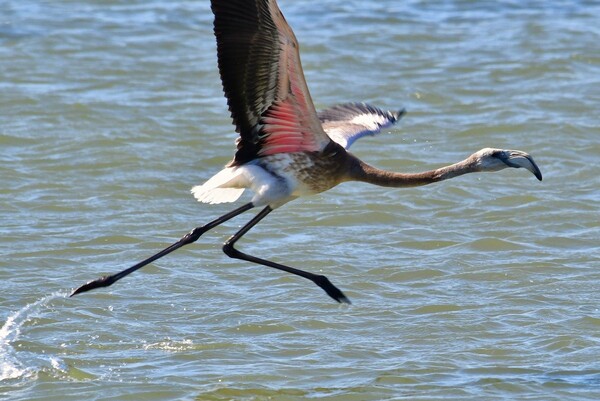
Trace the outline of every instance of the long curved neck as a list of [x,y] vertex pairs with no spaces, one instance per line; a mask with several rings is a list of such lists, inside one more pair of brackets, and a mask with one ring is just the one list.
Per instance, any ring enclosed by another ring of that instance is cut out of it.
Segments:
[[380,186],[391,187],[409,187],[420,186],[456,177],[461,175],[478,171],[474,163],[469,159],[444,167],[419,173],[401,173],[382,170],[367,164],[357,158],[349,175],[349,180],[365,182]]

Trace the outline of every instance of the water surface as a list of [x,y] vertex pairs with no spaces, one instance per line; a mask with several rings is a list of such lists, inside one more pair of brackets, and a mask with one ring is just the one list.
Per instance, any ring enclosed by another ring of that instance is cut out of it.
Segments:
[[218,227],[194,245],[162,259],[110,288],[70,299],[65,297],[73,287],[102,274],[118,271],[168,245],[189,230],[232,209],[232,205],[198,205],[187,191],[219,170],[233,155],[235,137],[218,77],[209,2],[175,1],[87,1],[55,2],[6,0],[0,4],[0,250],[0,396],[12,400],[377,400],[590,400],[600,398],[599,194],[600,6],[592,1],[536,2],[280,0],[280,5],[301,43],[304,70],[317,108],[359,99],[387,109],[408,108],[408,114],[397,126],[374,138],[364,138],[353,146],[354,154],[379,167],[412,173],[454,162],[485,146],[530,151],[545,174],[541,183],[523,169],[468,176],[426,187],[400,190],[347,183],[316,197],[295,201],[274,212],[240,242],[240,250],[326,275],[354,301],[350,307],[339,306],[306,281],[224,256],[219,245],[250,218],[250,213]]

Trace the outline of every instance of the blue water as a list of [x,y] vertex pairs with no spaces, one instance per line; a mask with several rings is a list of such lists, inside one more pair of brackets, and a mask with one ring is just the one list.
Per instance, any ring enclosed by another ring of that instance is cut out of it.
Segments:
[[316,197],[295,201],[274,212],[239,242],[242,251],[328,276],[354,303],[341,307],[306,281],[224,256],[220,244],[251,218],[250,212],[209,232],[197,243],[164,258],[107,289],[67,299],[71,289],[102,274],[119,271],[176,241],[182,234],[238,206],[197,204],[188,190],[212,176],[233,156],[235,136],[219,80],[209,2],[115,1],[46,2],[7,0],[0,3],[0,283],[0,397],[12,400],[393,400],[594,400],[600,398],[600,319],[599,306],[600,181],[597,171],[600,154],[598,111],[600,100],[600,4],[589,1],[539,2],[442,1],[438,2],[280,0],[280,6],[300,41],[303,66],[317,108],[348,101],[365,101],[392,111],[406,106],[408,113],[397,126],[353,145],[353,152],[368,163],[394,171],[417,172],[453,163],[486,146],[531,152],[545,176],[541,183],[524,169],[468,176],[422,188],[392,189],[348,182]]

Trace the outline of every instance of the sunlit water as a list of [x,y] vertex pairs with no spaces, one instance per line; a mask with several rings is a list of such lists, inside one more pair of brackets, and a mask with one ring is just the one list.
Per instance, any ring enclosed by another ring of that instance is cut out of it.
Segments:
[[282,0],[280,4],[301,43],[305,73],[318,109],[340,102],[363,100],[387,109],[408,108],[408,113],[398,126],[377,137],[362,139],[352,149],[358,156],[379,167],[412,173],[454,162],[485,146],[524,150],[532,153],[545,175],[541,183],[523,169],[467,176],[427,187],[399,190],[347,183],[317,197],[292,202],[269,216],[240,242],[240,248],[252,254],[324,274],[347,293],[354,305],[338,306],[318,288],[304,280],[224,256],[219,245],[251,216],[242,216],[206,234],[198,243],[176,252],[107,289],[67,299],[70,289],[102,274],[118,271],[166,246],[192,228],[231,210],[232,205],[201,205],[189,195],[189,188],[212,175],[232,157],[235,137],[219,83],[209,1],[83,1],[57,2],[6,0],[0,3],[0,249],[0,398],[14,400],[303,400],[591,400],[600,398],[600,175],[600,5],[591,1],[477,1],[411,2],[392,1]]

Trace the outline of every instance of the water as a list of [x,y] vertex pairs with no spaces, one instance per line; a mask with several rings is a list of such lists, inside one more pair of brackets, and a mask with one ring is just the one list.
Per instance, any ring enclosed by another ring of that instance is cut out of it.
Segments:
[[282,8],[301,42],[304,68],[317,107],[361,99],[387,109],[407,108],[409,112],[397,127],[377,137],[361,139],[352,149],[359,157],[379,167],[414,173],[456,161],[487,145],[531,152],[545,175],[541,183],[523,169],[467,176],[432,186],[402,190],[347,183],[319,196],[294,202],[276,211],[241,241],[240,250],[326,275],[354,301],[350,307],[338,306],[309,282],[224,256],[219,245],[251,216],[242,216],[206,234],[197,244],[180,250],[109,288],[70,299],[65,294],[85,281],[125,268],[178,239],[183,233],[232,209],[232,205],[198,205],[187,191],[207,179],[232,157],[234,136],[218,78],[209,2],[115,1],[52,2],[7,0],[0,2],[0,190],[1,197],[0,398],[14,400],[385,400],[590,400],[600,398],[599,200],[600,6],[594,1],[534,2],[433,2],[280,0]]

